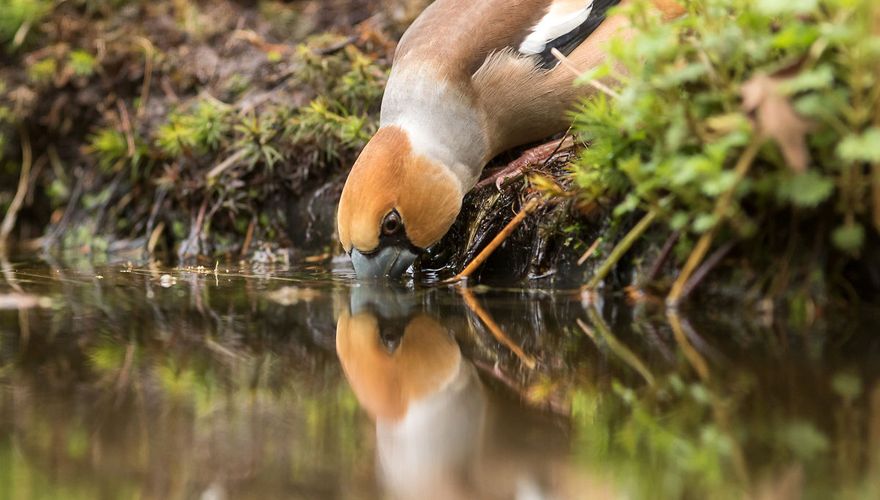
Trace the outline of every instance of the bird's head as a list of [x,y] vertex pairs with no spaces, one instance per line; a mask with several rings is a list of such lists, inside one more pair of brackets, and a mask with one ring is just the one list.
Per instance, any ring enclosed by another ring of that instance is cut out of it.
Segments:
[[453,223],[461,208],[463,194],[461,184],[450,169],[440,163],[414,152],[408,136],[401,128],[391,126],[382,128],[369,142],[353,166],[342,193],[337,216],[338,235],[345,250],[351,257],[358,278],[397,278],[410,266],[420,253],[441,239]]

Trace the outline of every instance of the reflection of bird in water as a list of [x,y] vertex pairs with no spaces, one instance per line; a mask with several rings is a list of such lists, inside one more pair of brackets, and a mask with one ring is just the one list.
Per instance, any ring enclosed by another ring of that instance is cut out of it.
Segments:
[[360,304],[342,313],[337,325],[337,351],[344,371],[359,401],[376,422],[378,473],[385,488],[394,498],[584,498],[605,498],[613,496],[607,487],[566,465],[566,432],[553,419],[526,408],[496,393],[481,381],[473,364],[464,358],[458,345],[448,330],[434,318],[421,311],[409,314],[405,305],[396,302],[389,305]]

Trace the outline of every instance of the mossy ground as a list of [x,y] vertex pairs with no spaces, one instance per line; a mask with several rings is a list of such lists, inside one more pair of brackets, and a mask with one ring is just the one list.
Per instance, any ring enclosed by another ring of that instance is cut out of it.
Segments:
[[[426,1],[183,2],[3,0],[7,15],[0,28],[0,208],[20,205],[11,236],[20,250],[132,259],[157,258],[175,262],[233,260],[317,262],[340,253],[334,237],[335,206],[347,170],[376,127],[379,103],[397,39]],[[829,0],[792,5],[766,0],[708,1],[687,1],[688,17],[662,24],[637,5],[628,12],[641,32],[635,43],[612,45],[612,60],[628,69],[625,76],[608,67],[591,72],[582,80],[603,76],[616,81],[618,98],[595,97],[572,117],[584,153],[575,159],[562,154],[501,191],[486,187],[468,194],[460,220],[421,266],[420,278],[435,279],[460,269],[512,218],[526,197],[541,193],[547,200],[483,267],[478,280],[542,278],[567,287],[593,280],[618,287],[632,284],[661,295],[690,275],[688,260],[702,265],[691,274],[713,271],[701,289],[753,300],[786,297],[795,310],[843,296],[848,302],[873,296],[880,285],[877,262],[880,185],[872,138],[877,131],[876,14],[865,1]],[[743,109],[747,85],[768,74],[777,83],[757,88],[783,104],[794,103],[793,137],[772,136],[754,151],[755,163],[748,176],[737,178],[735,161],[756,137],[761,108]],[[624,238],[646,213],[653,215],[645,233],[630,241]],[[622,239],[633,244],[620,261],[607,261]],[[700,259],[693,258],[701,240],[709,240]],[[738,36],[751,41],[735,48],[728,41]],[[795,156],[805,153],[814,160],[805,166]],[[598,242],[587,260],[577,260]],[[502,165],[516,154],[497,159]]]
[[403,2],[297,2],[292,6],[277,2],[52,2],[16,0],[21,14],[0,29],[0,135],[2,139],[0,207],[10,206],[23,163],[30,162],[29,188],[11,238],[27,248],[39,247],[51,253],[66,249],[102,256],[109,248],[134,256],[217,259],[251,256],[265,247],[265,259],[281,248],[298,248],[311,252],[328,249],[333,225],[324,212],[333,212],[330,203],[314,203],[327,191],[331,201],[348,166],[375,128],[378,106],[396,39],[412,15]]

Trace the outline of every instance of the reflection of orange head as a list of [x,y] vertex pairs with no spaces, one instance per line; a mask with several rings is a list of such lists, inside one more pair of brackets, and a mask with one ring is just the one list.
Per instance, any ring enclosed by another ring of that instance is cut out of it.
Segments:
[[369,313],[359,313],[352,316],[346,312],[338,320],[336,342],[338,355],[345,373],[359,401],[374,418],[385,420],[398,420],[404,417],[410,404],[439,391],[456,375],[461,363],[460,349],[443,326],[427,315],[416,315],[407,323],[399,346],[390,354],[381,343],[379,323],[376,317]]

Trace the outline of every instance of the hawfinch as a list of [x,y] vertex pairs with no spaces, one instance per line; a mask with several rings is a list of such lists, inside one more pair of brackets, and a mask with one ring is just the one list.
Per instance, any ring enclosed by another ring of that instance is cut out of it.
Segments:
[[337,214],[337,232],[345,252],[350,254],[358,278],[399,277],[425,249],[438,242],[451,227],[461,208],[464,195],[476,184],[486,163],[505,150],[548,137],[567,128],[566,112],[592,89],[573,85],[573,73],[559,64],[550,50],[557,49],[584,71],[603,61],[603,43],[620,34],[628,21],[621,16],[606,17],[607,11],[621,0],[436,0],[420,15],[402,37],[397,49],[381,106],[380,127],[355,162],[344,187]]

